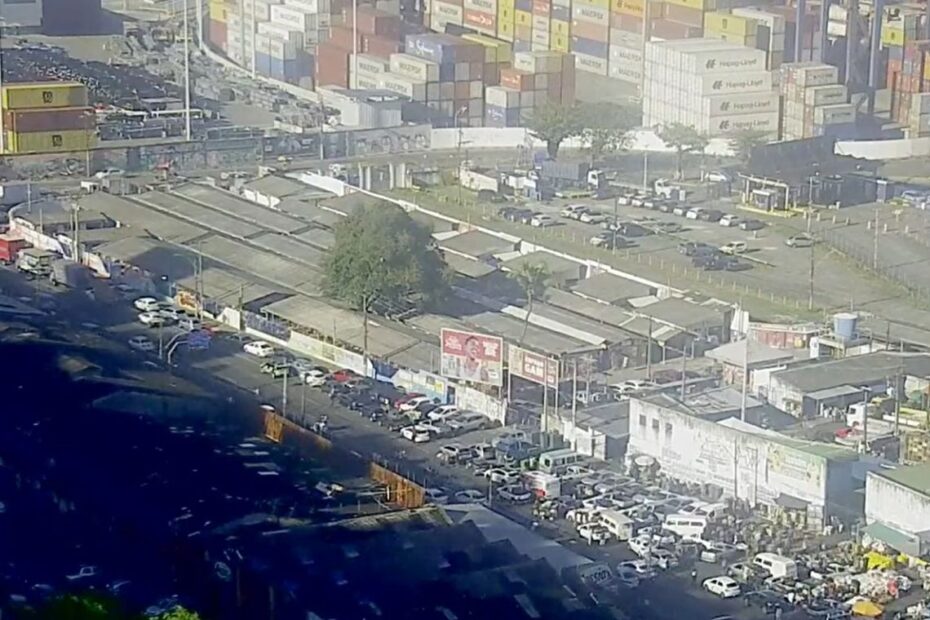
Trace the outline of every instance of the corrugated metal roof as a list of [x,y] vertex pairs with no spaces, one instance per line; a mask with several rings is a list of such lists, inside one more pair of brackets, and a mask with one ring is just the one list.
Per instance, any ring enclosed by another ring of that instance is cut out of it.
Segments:
[[331,249],[335,243],[335,235],[331,231],[320,228],[313,228],[298,234],[296,237],[314,246],[323,250]]
[[301,193],[307,191],[312,191],[312,188],[296,180],[285,177],[274,175],[267,175],[244,184],[244,188],[249,189],[264,195],[281,198]]
[[171,194],[183,197],[219,212],[227,214],[265,228],[279,232],[290,233],[306,228],[307,223],[274,210],[251,202],[237,196],[227,191],[206,185],[189,183],[173,189]]
[[513,250],[516,244],[505,239],[476,230],[472,230],[441,241],[440,247],[451,252],[473,257],[482,257]]
[[133,200],[146,206],[151,211],[157,211],[169,214],[187,222],[234,237],[246,238],[263,231],[259,227],[222,213],[205,207],[183,197],[158,191],[152,191],[134,196]]
[[450,253],[445,256],[446,264],[457,273],[472,278],[480,278],[496,271],[496,268],[484,262],[471,259]]
[[325,258],[324,252],[302,241],[298,238],[277,233],[267,233],[250,239],[250,242],[288,258],[296,260],[315,268],[321,269]]
[[539,250],[505,261],[501,266],[510,270],[517,270],[524,264],[541,264],[545,266],[551,276],[559,279],[566,278],[564,279],[576,280],[580,278],[584,266],[581,262],[567,259],[557,256],[549,252]]
[[147,231],[159,238],[179,243],[184,243],[206,234],[207,230],[190,222],[186,222],[147,207],[125,197],[117,196],[102,192],[96,192],[79,199],[78,203],[80,207],[98,211],[122,225],[135,227],[140,233]]
[[[235,305],[241,300],[244,305],[278,291],[254,282],[227,270],[217,267],[205,268],[202,275],[203,281],[203,290],[206,297],[219,301]],[[180,286],[191,291],[196,291],[199,284],[196,275],[190,275],[178,281]]]
[[[887,470],[883,469],[873,473],[879,476],[924,495],[930,496],[930,464],[923,463]],[[929,523],[927,529],[930,529]]]
[[581,281],[571,288],[574,293],[609,304],[614,304],[632,298],[647,296],[653,293],[655,289],[644,284],[608,273],[600,273]]
[[214,235],[200,242],[197,246],[204,255],[244,273],[253,275],[259,279],[290,289],[313,295],[320,294],[319,286],[320,274],[316,270],[266,251],[259,250],[242,243]]

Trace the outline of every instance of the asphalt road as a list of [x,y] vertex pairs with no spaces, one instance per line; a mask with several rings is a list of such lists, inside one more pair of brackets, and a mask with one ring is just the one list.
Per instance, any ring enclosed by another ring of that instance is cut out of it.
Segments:
[[[308,424],[325,414],[330,418],[330,439],[364,457],[377,454],[392,460],[413,477],[427,486],[440,486],[450,491],[472,488],[487,492],[486,482],[463,468],[446,467],[435,459],[435,453],[444,442],[413,444],[353,413],[330,403],[329,398],[318,390],[289,383],[287,415],[292,418],[303,418]],[[28,282],[9,270],[0,270],[0,289],[5,294],[31,302],[37,294],[47,306],[50,298],[58,308],[48,320],[66,326],[88,346],[100,347],[125,355],[127,340],[134,335],[145,334],[157,341],[157,332],[139,324],[128,300],[119,300],[107,284],[97,282],[97,302],[80,292],[55,290]],[[217,338],[209,351],[195,353],[180,350],[174,358],[178,365],[173,371],[173,377],[191,379],[205,389],[258,405],[256,401],[275,404],[280,410],[284,384],[259,373],[259,361],[241,352],[238,343],[230,339]],[[643,585],[629,596],[638,604],[646,605],[656,620],[709,619],[725,613],[749,620],[761,617],[734,601],[722,601],[690,585],[687,571],[674,575],[664,575]],[[578,540],[565,522],[553,529],[549,524],[542,525],[542,531],[583,555],[615,564],[632,556],[625,545],[617,544],[606,547],[590,547]],[[494,500],[493,507],[525,523],[531,519],[528,508],[508,506]],[[491,432],[486,431],[455,438],[455,442],[468,443],[486,440]],[[701,565],[701,578],[715,574],[719,567]],[[220,380],[216,384],[202,380],[207,373]],[[166,329],[163,334],[166,341],[174,333]],[[172,375],[162,373],[164,381],[172,381]],[[676,596],[668,597],[670,591],[676,592]],[[256,419],[259,408],[255,406]]]

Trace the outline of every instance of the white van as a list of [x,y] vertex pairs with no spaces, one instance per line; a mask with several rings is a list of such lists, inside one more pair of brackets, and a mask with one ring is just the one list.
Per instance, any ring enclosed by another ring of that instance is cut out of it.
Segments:
[[798,579],[798,569],[797,564],[793,559],[772,553],[760,553],[755,555],[752,561],[752,565],[762,568],[774,578],[783,578]]
[[708,523],[707,517],[699,515],[680,513],[666,516],[662,528],[670,531],[687,540],[700,540]]
[[568,466],[580,463],[586,460],[585,456],[575,452],[570,449],[560,449],[542,453],[539,457],[537,470],[552,474],[561,474]]
[[627,516],[616,510],[608,509],[600,510],[600,522],[615,539],[619,541],[627,541],[633,536],[634,522]]

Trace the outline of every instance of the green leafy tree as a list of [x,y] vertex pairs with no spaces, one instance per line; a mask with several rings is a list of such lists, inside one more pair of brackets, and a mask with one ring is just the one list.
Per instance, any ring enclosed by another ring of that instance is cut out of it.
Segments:
[[157,617],[157,620],[201,620],[200,615],[195,612],[190,611],[181,607],[176,607],[176,608]]
[[741,163],[748,163],[752,149],[766,142],[769,134],[765,131],[752,129],[742,129],[734,132],[728,136],[729,145],[732,150]]
[[709,141],[707,137],[699,132],[692,126],[679,123],[672,123],[662,127],[658,133],[659,138],[668,146],[676,150],[676,179],[683,179],[683,163],[685,153],[703,152]]
[[585,127],[583,134],[593,165],[598,159],[607,154],[619,152],[626,148],[630,139],[629,132],[641,122],[641,112],[630,105],[621,105],[602,102],[582,105],[581,110]]
[[527,302],[526,313],[519,343],[522,347],[528,327],[530,318],[534,308],[535,301],[544,299],[549,282],[550,274],[545,264],[525,262],[509,274],[521,287]]
[[551,159],[556,159],[562,142],[568,139],[581,136],[584,130],[584,119],[578,108],[554,103],[547,103],[535,109],[527,125],[532,136],[545,142],[548,155]]
[[325,261],[323,286],[324,292],[334,298],[342,300],[363,313],[365,348],[367,352],[367,335],[368,315],[374,302],[391,305],[407,300],[420,307],[431,305],[441,299],[447,290],[445,265],[441,255],[436,249],[429,230],[416,222],[401,208],[387,203],[381,203],[363,207],[342,221],[335,229],[335,242]]
[[[39,608],[30,610],[22,615],[23,619],[32,620],[143,620],[142,616],[128,613],[117,599],[93,593],[86,594],[69,594],[56,597],[45,603]],[[200,615],[179,606],[174,609],[158,616],[156,620],[200,620]]]

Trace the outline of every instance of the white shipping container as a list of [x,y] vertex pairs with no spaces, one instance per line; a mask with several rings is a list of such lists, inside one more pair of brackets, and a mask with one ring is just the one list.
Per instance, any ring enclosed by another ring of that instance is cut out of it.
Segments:
[[496,15],[498,11],[498,5],[497,0],[464,0],[463,4],[465,9],[477,11],[494,15]]
[[574,52],[576,64],[576,70],[592,73],[603,76],[607,76],[608,64],[608,60]]
[[[380,82],[380,76],[374,75],[364,74],[360,72],[355,78],[354,82],[357,88],[362,89],[366,89],[377,90],[381,89]],[[354,83],[351,79],[349,83]]]
[[641,49],[610,45],[608,49],[608,56],[611,63],[622,60],[628,63],[636,65],[635,69],[641,76],[642,72],[640,66],[643,60],[643,54]]
[[389,68],[391,73],[425,82],[439,80],[439,65],[430,61],[411,55],[404,53],[395,53],[390,56]]
[[550,34],[548,30],[532,30],[531,35],[531,40],[533,44],[538,44],[542,46],[541,51],[545,51],[548,47],[550,40]]
[[699,111],[706,117],[731,116],[742,114],[779,113],[779,97],[777,93],[764,93],[754,93],[705,97],[701,98]]
[[256,37],[256,51],[266,54],[276,59],[289,60],[296,59],[298,48],[292,44],[282,39],[267,35],[258,34]]
[[563,54],[558,52],[546,51],[544,52],[518,52],[514,53],[513,62],[513,67],[518,70],[530,73],[557,73],[561,71]]
[[760,72],[736,73],[729,75],[715,75],[689,76],[682,80],[684,90],[690,88],[695,92],[704,95],[716,95],[757,92],[772,92],[772,79],[770,71]]
[[813,120],[815,125],[828,125],[846,123],[852,123],[856,121],[856,114],[855,107],[851,104],[838,104],[816,107],[813,109]]
[[444,27],[445,23],[450,23],[458,25],[462,25],[463,19],[463,10],[462,6],[440,1],[441,0],[433,0],[431,18],[432,20],[431,25],[434,30],[441,31],[442,29],[435,26],[440,23]]
[[292,7],[304,13],[312,14],[329,13],[331,9],[330,0],[285,0],[284,2],[285,6]]
[[499,86],[490,86],[485,89],[485,100],[488,105],[496,106],[502,108],[508,108],[519,107],[519,91]]
[[[759,8],[746,8],[740,7],[731,9],[731,13],[736,16],[746,17],[754,19],[767,27],[772,35],[785,34],[786,19],[781,15],[771,13]],[[830,5],[832,9],[834,5]]]
[[380,89],[381,88],[404,95],[415,101],[426,101],[426,83],[390,73],[381,76],[379,80]]
[[610,15],[608,9],[575,2],[572,7],[572,19],[576,20],[599,25],[605,25],[609,24],[609,19]]
[[774,134],[779,129],[778,113],[758,113],[756,114],[745,114],[730,116],[721,116],[706,120],[702,130],[710,136],[716,136],[729,134],[735,131],[752,130],[765,132]]
[[257,24],[257,29],[258,33],[275,36],[286,40],[300,48],[304,47],[304,35],[303,31],[294,28],[268,22],[264,22]]
[[469,82],[469,98],[473,99],[478,98],[483,98],[484,84],[481,80],[473,80]]
[[721,74],[765,70],[767,58],[765,51],[740,47],[735,49],[723,50],[696,51],[683,54],[681,65],[682,70],[698,74]]
[[916,127],[918,131],[922,133],[930,131],[930,114],[922,114],[917,117],[916,123]]
[[821,63],[797,63],[782,66],[789,67],[788,74],[792,77],[792,81],[801,87],[804,88],[834,84],[838,83],[838,68],[834,66]]
[[364,73],[375,76],[389,71],[390,62],[376,56],[367,54],[358,54],[350,63],[350,67],[358,67],[359,74]]
[[608,64],[608,77],[636,84],[642,83],[642,73],[639,66],[622,61],[618,62],[610,61]]
[[295,29],[300,31],[305,32],[309,25],[308,20],[308,14],[294,8],[283,5],[276,5],[271,7],[270,12],[270,19],[271,23]]
[[833,105],[834,104],[847,103],[847,90],[845,86],[837,84],[833,85],[817,86],[808,88],[804,90],[804,101],[806,105],[811,106]]

